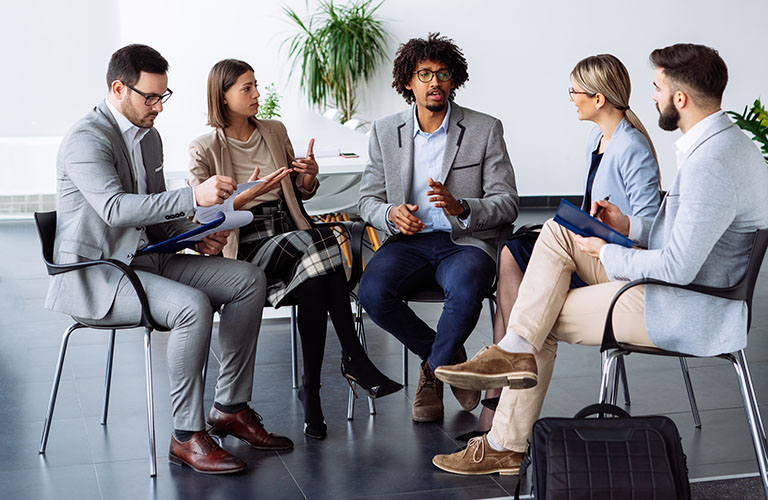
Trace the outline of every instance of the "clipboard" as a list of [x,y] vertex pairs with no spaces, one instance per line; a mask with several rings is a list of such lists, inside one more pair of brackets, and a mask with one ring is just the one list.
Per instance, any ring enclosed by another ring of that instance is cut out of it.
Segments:
[[617,244],[631,249],[635,244],[633,241],[597,219],[591,216],[566,200],[562,198],[554,217],[554,221],[569,230],[584,237],[597,237],[602,239],[609,243]]
[[220,213],[219,217],[210,222],[201,225],[191,230],[159,243],[147,247],[141,250],[140,254],[149,253],[174,253],[187,248],[191,248],[200,241],[196,236],[216,228],[222,224],[226,218],[225,213]]

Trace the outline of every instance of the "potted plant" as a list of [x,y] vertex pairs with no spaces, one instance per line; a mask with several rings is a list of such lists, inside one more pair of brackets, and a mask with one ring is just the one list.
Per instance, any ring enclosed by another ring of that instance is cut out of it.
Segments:
[[277,92],[274,82],[264,88],[263,98],[258,110],[257,118],[262,119],[270,119],[280,117],[280,106],[279,102],[280,96]]
[[768,162],[768,113],[758,97],[754,102],[751,108],[745,105],[744,111],[740,113],[732,111],[727,112],[734,120],[737,126],[751,134],[754,141],[758,142],[767,164]]
[[333,0],[321,0],[317,11],[305,22],[292,8],[284,7],[284,11],[288,17],[298,28],[299,32],[287,40],[289,56],[293,61],[291,75],[297,67],[301,68],[301,86],[311,105],[324,108],[329,101],[341,111],[340,121],[344,123],[352,118],[357,108],[357,88],[372,77],[379,63],[385,59],[388,36],[382,22],[374,16],[384,0],[374,5],[372,0],[354,0],[347,6],[334,5]]

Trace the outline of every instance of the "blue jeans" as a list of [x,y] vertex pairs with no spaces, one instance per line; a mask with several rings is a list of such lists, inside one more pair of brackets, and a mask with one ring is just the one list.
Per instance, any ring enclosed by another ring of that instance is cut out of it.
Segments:
[[[493,259],[483,251],[475,247],[454,244],[447,232],[434,232],[401,237],[382,246],[367,265],[361,279],[358,298],[374,323],[392,334],[411,351],[427,362],[432,370],[439,366],[449,364],[456,351],[461,347],[476,325],[482,308],[482,304],[494,281],[496,269]],[[403,296],[436,283],[443,289],[445,297],[443,311],[435,331],[417,316],[403,301]]]

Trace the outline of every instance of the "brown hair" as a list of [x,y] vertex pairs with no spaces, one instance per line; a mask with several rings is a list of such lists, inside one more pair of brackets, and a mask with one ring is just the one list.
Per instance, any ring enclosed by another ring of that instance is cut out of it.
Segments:
[[720,105],[723,93],[728,81],[728,74],[727,67],[717,50],[703,45],[689,44],[677,44],[663,48],[654,50],[650,55],[650,61],[657,67],[662,69],[665,75],[675,84],[683,86],[697,104]]
[[252,67],[247,63],[243,61],[234,59],[225,59],[216,63],[209,72],[207,84],[207,98],[208,112],[207,125],[217,128],[227,128],[231,123],[229,118],[227,106],[224,102],[224,93],[230,89],[236,82],[239,77],[248,71],[254,71]]
[[578,62],[571,73],[571,77],[591,96],[602,94],[605,98],[607,103],[622,111],[630,125],[638,130],[646,137],[657,165],[657,175],[660,184],[660,174],[657,155],[651,139],[646,129],[637,115],[630,109],[629,102],[631,91],[631,83],[629,74],[626,68],[618,58],[610,54],[601,54],[585,58]]

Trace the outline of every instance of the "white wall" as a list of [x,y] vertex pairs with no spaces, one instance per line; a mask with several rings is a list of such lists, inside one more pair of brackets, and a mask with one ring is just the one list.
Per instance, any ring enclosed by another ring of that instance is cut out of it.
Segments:
[[55,191],[55,156],[59,139],[77,118],[85,114],[106,92],[105,74],[109,57],[119,44],[118,0],[69,0],[62,2],[47,0],[28,0],[16,2],[5,1],[0,4],[0,59],[3,68],[0,78],[0,171],[4,174],[0,186],[0,194],[18,194],[51,193]]
[[[715,0],[576,2],[569,0],[529,2],[514,0],[445,0],[441,3],[386,0],[380,11],[392,35],[389,60],[365,94],[361,112],[369,120],[404,109],[404,101],[391,88],[391,58],[400,42],[435,30],[451,37],[462,47],[469,63],[470,80],[457,94],[458,103],[495,115],[502,120],[521,195],[582,193],[584,143],[591,125],[578,122],[567,94],[570,70],[579,59],[596,53],[613,52],[627,65],[635,85],[631,105],[649,129],[660,156],[664,186],[668,186],[675,172],[672,144],[680,134],[661,132],[656,125],[657,114],[651,100],[653,71],[646,58],[652,49],[681,41],[708,44],[718,49],[730,68],[730,80],[723,107],[740,111],[761,94],[767,98],[768,72],[763,47],[768,4],[760,0],[738,0],[727,3]],[[154,46],[170,61],[170,85],[175,93],[156,122],[165,142],[166,169],[185,170],[188,141],[205,131],[205,80],[211,65],[221,58],[234,57],[251,62],[261,85],[275,81],[280,89],[284,116],[306,104],[294,77],[289,79],[290,65],[279,46],[293,31],[281,11],[281,3],[264,0],[174,0],[114,0],[105,4],[96,0],[81,0],[63,5],[39,1],[14,8],[14,22],[0,17],[3,61],[12,60],[12,67],[28,66],[29,59],[42,57],[47,63],[31,71],[32,88],[23,80],[0,79],[1,96],[8,87],[21,99],[10,104],[11,120],[3,118],[0,135],[58,135],[104,95],[103,78],[109,53],[123,44],[140,42]],[[62,73],[68,56],[76,55],[76,69]],[[299,12],[306,11],[304,0],[286,1]],[[30,33],[43,28],[55,36],[42,39]],[[24,43],[7,44],[21,35]],[[73,7],[80,15],[69,14]]]

